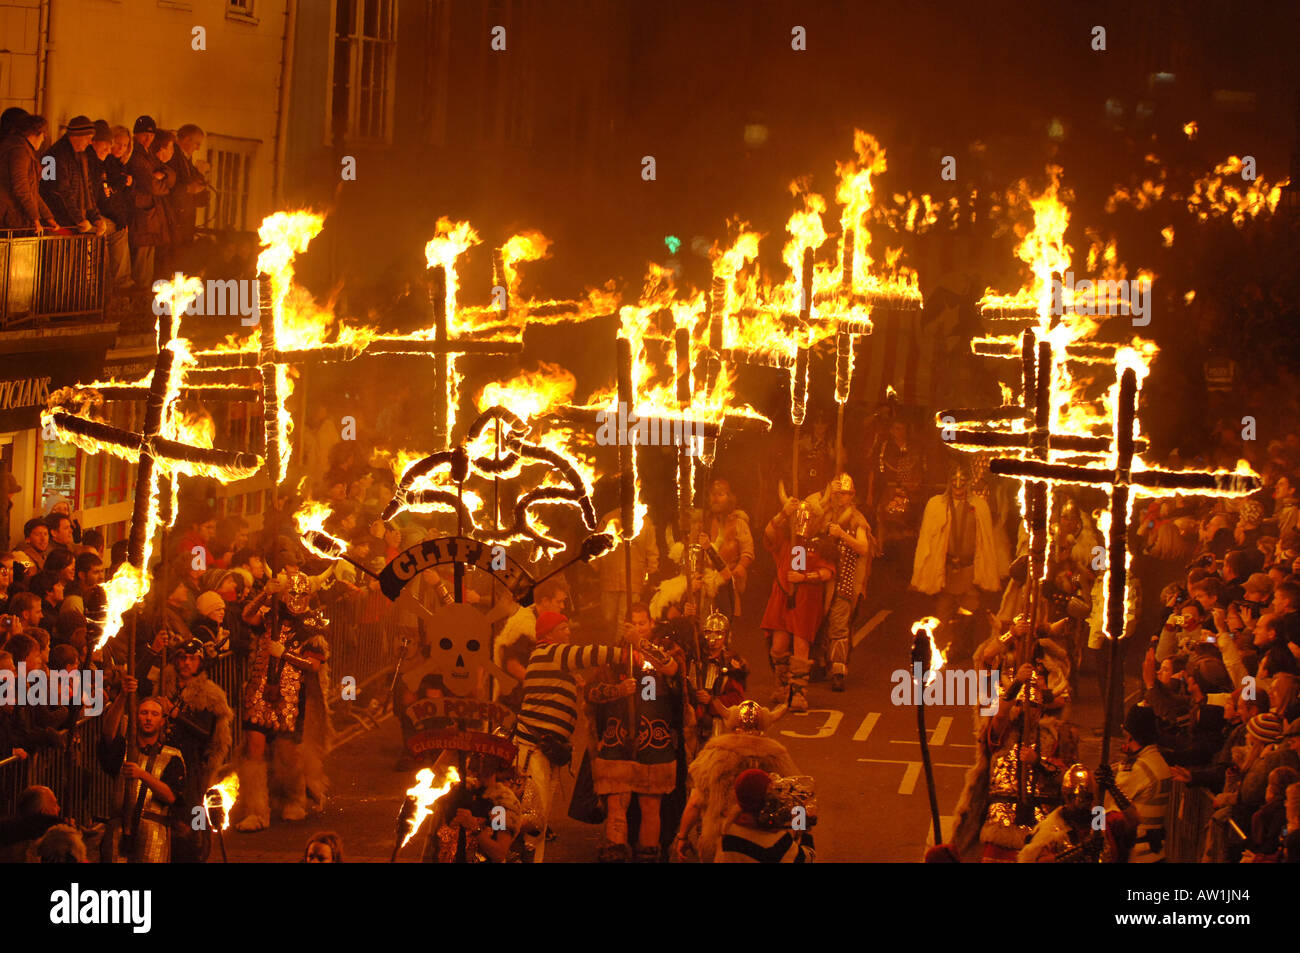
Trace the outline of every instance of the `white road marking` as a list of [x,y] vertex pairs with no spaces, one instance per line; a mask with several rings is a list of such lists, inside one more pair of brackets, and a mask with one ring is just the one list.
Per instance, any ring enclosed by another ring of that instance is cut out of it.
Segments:
[[[858,758],[858,762],[889,764],[901,764],[906,765],[916,763],[920,763],[909,760],[888,759],[866,758]],[[932,762],[932,767],[939,767],[968,769],[973,765],[969,764],[959,764]]]
[[830,710],[810,709],[805,715],[823,714],[827,716],[823,724],[815,732],[799,732],[783,729],[780,733],[788,737],[811,739],[826,738],[833,735],[843,717],[843,712],[836,710]]
[[862,722],[853,736],[852,741],[867,741],[871,733],[881,716],[880,712],[870,712],[864,718]]
[[856,632],[852,635],[852,646],[855,647],[883,621],[889,615],[892,610],[881,609],[873,617]]
[[929,739],[929,743],[935,746],[939,746],[945,743],[947,736],[953,722],[952,716],[941,716]]
[[[940,815],[940,822],[941,832],[944,838],[945,843],[951,843],[953,833],[954,821],[954,815]],[[926,847],[934,846],[933,831],[933,825],[927,822],[926,829]]]
[[919,762],[909,762],[904,773],[898,789],[898,794],[911,795],[914,793],[917,781],[920,775],[921,765]]

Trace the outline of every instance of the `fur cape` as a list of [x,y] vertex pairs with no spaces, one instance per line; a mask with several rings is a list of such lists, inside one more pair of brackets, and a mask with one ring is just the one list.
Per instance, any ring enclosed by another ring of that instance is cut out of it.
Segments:
[[[216,779],[218,771],[227,763],[231,752],[234,714],[229,705],[225,691],[201,671],[180,691],[180,702],[187,707],[216,715],[213,731],[203,763],[196,765],[187,765],[187,771],[194,773],[198,782],[197,790],[206,791]],[[170,698],[176,689],[178,677],[174,668],[169,665],[163,671],[161,679],[161,695]]]
[[505,665],[504,651],[525,637],[536,641],[537,615],[531,607],[521,607],[507,618],[494,643],[493,650],[493,660],[498,668],[504,669]]
[[1021,850],[1017,858],[1018,863],[1036,863],[1045,849],[1061,841],[1069,834],[1069,828],[1062,815],[1062,809],[1058,807],[1049,814],[1037,825],[1031,838]]
[[736,778],[747,768],[758,768],[779,776],[799,775],[799,771],[785,746],[775,739],[763,735],[741,732],[731,732],[713,738],[702,748],[688,768],[692,788],[701,790],[706,800],[701,817],[701,829],[697,850],[702,862],[712,862],[720,845],[724,823],[737,807],[734,788]]

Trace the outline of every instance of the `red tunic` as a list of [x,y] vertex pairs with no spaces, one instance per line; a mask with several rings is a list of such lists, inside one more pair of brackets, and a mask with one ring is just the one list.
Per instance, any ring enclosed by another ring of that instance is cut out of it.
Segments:
[[[824,612],[824,589],[826,582],[809,582],[793,584],[789,582],[792,542],[785,530],[774,544],[764,535],[765,545],[773,555],[778,573],[759,627],[765,630],[785,630],[810,643],[814,640]],[[823,569],[834,570],[833,566],[818,555],[811,546],[806,546],[806,574],[814,574]]]

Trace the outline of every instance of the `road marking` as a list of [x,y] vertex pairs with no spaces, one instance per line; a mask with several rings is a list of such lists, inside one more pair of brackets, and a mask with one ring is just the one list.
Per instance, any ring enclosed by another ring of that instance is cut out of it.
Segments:
[[[954,815],[940,815],[940,824],[942,836],[944,837],[945,843],[951,843],[954,826]],[[932,824],[927,824],[926,829],[926,847],[934,846],[934,837]]]
[[[917,763],[910,760],[887,759],[867,758],[858,758],[858,762],[889,764],[900,764],[907,765]],[[939,767],[969,769],[972,765],[970,764],[959,764],[932,762],[932,767]]]
[[918,762],[909,762],[904,773],[898,789],[898,794],[909,795],[913,795],[922,765]]
[[823,714],[827,716],[823,724],[815,732],[799,732],[783,729],[780,734],[790,737],[810,739],[825,738],[833,735],[843,717],[843,712],[836,710],[829,710],[811,709],[804,714],[808,715]]
[[889,615],[892,610],[881,609],[873,617],[856,632],[852,636],[852,646],[855,647],[869,634]]
[[[958,748],[976,748],[977,745],[969,743],[961,743],[949,742],[944,746]],[[889,743],[896,744],[920,744],[916,739],[905,740],[895,740],[891,739]]]
[[931,735],[929,743],[936,746],[940,746],[944,744],[953,721],[952,716],[941,716]]
[[852,738],[853,741],[866,741],[882,715],[878,712],[871,712],[866,715]]

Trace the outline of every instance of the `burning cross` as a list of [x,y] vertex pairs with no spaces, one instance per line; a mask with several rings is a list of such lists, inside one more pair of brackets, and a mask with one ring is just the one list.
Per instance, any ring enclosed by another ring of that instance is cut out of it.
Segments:
[[139,432],[132,432],[88,418],[88,404],[103,396],[94,385],[68,389],[55,395],[41,419],[61,438],[90,453],[109,452],[138,464],[126,563],[104,585],[108,607],[97,648],[121,630],[123,612],[139,602],[149,592],[148,566],[154,534],[160,526],[170,525],[175,516],[171,498],[175,473],[214,477],[228,483],[255,474],[264,461],[258,455],[196,446],[178,438],[174,404],[182,393],[180,381],[193,360],[186,339],[173,338],[175,326],[189,301],[200,293],[202,286],[198,279],[180,278],[160,288],[159,297],[167,306],[158,323],[158,351],[148,384],[126,385],[112,399],[146,398],[144,425]]
[[[1136,435],[1139,368],[1146,368],[1139,352],[1124,348],[1115,356],[1119,379],[1113,415],[1114,435],[1104,450],[1111,461],[1109,465],[1049,462],[1047,452],[1052,436],[1041,424],[1049,386],[1043,376],[1045,366],[1050,374],[1050,349],[1044,344],[1039,346],[1039,377],[1033,394],[1036,398],[1035,431],[1031,436],[1028,456],[992,458],[989,472],[1029,481],[1039,495],[1038,507],[1029,513],[1031,537],[1036,532],[1045,547],[1046,515],[1044,510],[1047,488],[1061,484],[1109,488],[1110,524],[1106,527],[1108,566],[1105,609],[1106,633],[1112,644],[1110,688],[1112,700],[1107,706],[1102,761],[1107,763],[1114,694],[1122,686],[1123,654],[1120,644],[1125,635],[1128,588],[1128,530],[1132,495],[1178,493],[1203,496],[1236,497],[1250,494],[1260,487],[1260,478],[1251,471],[1172,471],[1146,467],[1134,458],[1139,451]],[[1025,332],[1024,351],[1031,351],[1032,332]]]

